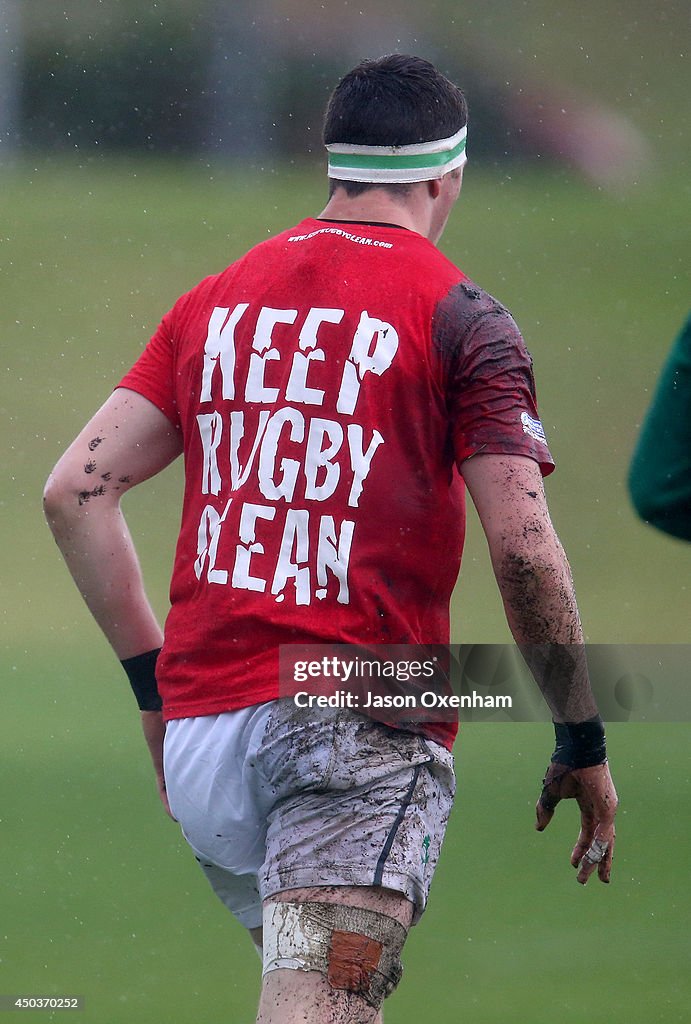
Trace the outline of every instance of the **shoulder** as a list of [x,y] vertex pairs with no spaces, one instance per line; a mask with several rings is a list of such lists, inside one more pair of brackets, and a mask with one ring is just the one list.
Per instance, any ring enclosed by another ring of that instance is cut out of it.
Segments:
[[433,315],[432,335],[435,346],[444,361],[455,360],[475,349],[500,344],[504,349],[507,345],[523,351],[525,346],[520,330],[508,309],[497,299],[465,276],[461,281],[452,285],[438,302]]

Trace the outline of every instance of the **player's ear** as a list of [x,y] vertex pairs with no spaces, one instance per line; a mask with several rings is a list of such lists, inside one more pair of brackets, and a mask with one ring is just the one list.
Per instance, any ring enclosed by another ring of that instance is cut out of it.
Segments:
[[426,182],[428,190],[428,193],[432,199],[437,199],[441,192],[442,186],[442,178],[433,179]]

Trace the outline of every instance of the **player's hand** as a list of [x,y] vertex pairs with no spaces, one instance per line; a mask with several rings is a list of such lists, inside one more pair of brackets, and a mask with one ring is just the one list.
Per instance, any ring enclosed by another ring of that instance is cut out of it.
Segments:
[[558,763],[551,763],[544,780],[542,792],[536,806],[536,830],[543,831],[552,819],[557,804],[563,799],[576,799],[581,813],[581,827],[579,837],[571,855],[571,865],[578,870],[577,881],[584,885],[597,867],[599,880],[609,884],[615,837],[614,820],[618,804],[618,799],[607,763],[585,768],[574,769]]
[[141,718],[143,731],[151,755],[156,777],[159,796],[166,812],[175,821],[168,801],[163,766],[163,744],[166,726],[161,711],[141,711]]

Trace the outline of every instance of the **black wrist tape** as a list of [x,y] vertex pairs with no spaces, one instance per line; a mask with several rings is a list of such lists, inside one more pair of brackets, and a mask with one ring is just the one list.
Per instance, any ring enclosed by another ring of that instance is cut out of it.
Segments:
[[574,768],[582,768],[605,763],[607,759],[604,723],[599,715],[578,724],[564,723],[554,723],[556,742],[556,746],[550,761]]
[[121,661],[121,664],[127,675],[141,711],[161,711],[162,702],[158,692],[155,673],[156,662],[161,649],[159,648]]

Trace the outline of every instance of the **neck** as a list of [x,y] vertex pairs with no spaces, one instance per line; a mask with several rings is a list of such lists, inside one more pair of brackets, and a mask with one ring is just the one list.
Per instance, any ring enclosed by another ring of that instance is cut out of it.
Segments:
[[319,217],[325,219],[359,222],[375,222],[392,224],[406,228],[429,238],[431,227],[429,214],[416,189],[412,189],[404,201],[398,200],[380,188],[370,190],[356,197],[348,197],[343,188],[337,188]]

